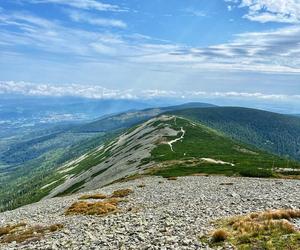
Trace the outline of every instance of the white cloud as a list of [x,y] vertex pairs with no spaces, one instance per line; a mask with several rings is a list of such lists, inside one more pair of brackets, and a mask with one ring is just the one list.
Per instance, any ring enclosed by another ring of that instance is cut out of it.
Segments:
[[76,8],[88,10],[95,9],[93,10],[104,11],[125,11],[125,10],[120,8],[119,6],[110,4],[103,3],[99,1],[95,0],[23,0],[21,1],[26,2],[34,4],[43,4],[47,3],[65,5]]
[[207,47],[199,48],[182,47],[176,48],[171,52],[168,52],[143,56],[140,60],[151,62],[174,64],[180,64],[186,67],[193,68],[216,70],[236,70],[262,72],[285,73],[300,73],[300,26],[291,26],[286,28],[271,31],[261,32],[243,33],[236,35],[232,42]]
[[88,98],[103,99],[132,99],[137,98],[131,92],[131,90],[119,91],[121,90],[108,89],[97,85],[67,84],[63,85],[47,84],[36,84],[25,82],[4,81],[0,81],[0,94],[19,94],[31,96],[54,96],[58,97],[63,96],[72,96]]
[[300,23],[300,0],[226,0],[224,1],[233,4],[241,8],[248,8],[248,13],[244,17],[252,21],[255,21],[263,23],[269,22],[292,23]]
[[[191,47],[172,43],[168,41],[157,40],[140,34],[126,35],[114,34],[110,32],[89,31],[80,29],[75,26],[69,27],[62,23],[45,19],[25,13],[0,13],[1,28],[0,44],[4,52],[15,51],[19,48],[31,48],[57,56],[67,55],[69,60],[73,62],[101,62],[108,60],[120,63],[125,63],[155,68],[164,71],[171,71],[176,72],[181,69],[187,71],[205,70],[218,71],[244,71],[300,74],[300,27],[295,25],[280,29],[262,32],[241,33],[235,36],[233,40],[227,43],[205,47]],[[81,12],[78,16],[73,18],[78,20],[91,21],[90,17]],[[5,29],[7,25],[16,29]]]
[[[73,57],[82,56],[88,56],[95,55],[96,50],[94,44],[97,43],[99,48],[101,45],[109,47],[115,44],[120,43],[120,39],[116,36],[109,33],[102,33],[94,31],[89,31],[72,27],[68,27],[56,21],[52,21],[25,13],[16,12],[12,14],[0,14],[0,20],[2,23],[2,27],[8,26],[17,28],[16,31],[5,29],[1,30],[0,44],[7,44],[8,48],[12,48],[12,50],[21,46],[26,46],[30,47],[34,46],[35,50],[60,54],[69,54]],[[106,21],[106,25],[108,25],[109,20],[101,20]],[[114,23],[116,26],[118,23]]]
[[91,15],[83,12],[75,11],[67,11],[71,19],[76,22],[84,22],[92,25],[108,27],[122,28],[126,28],[127,26],[128,25],[124,22],[120,20],[114,19],[104,18],[100,18],[96,16]]
[[194,99],[225,98],[257,100],[284,101],[295,101],[300,102],[300,95],[272,94],[268,94],[257,92],[237,92],[233,91],[225,92],[190,91],[180,91],[157,89],[148,89],[139,91],[130,89],[129,90],[109,89],[97,85],[85,84],[65,84],[61,85],[49,84],[38,84],[26,82],[0,81],[0,94],[19,94],[31,96],[54,96],[58,97],[65,96],[70,96],[99,99],[147,99],[166,98],[187,99],[189,100]]

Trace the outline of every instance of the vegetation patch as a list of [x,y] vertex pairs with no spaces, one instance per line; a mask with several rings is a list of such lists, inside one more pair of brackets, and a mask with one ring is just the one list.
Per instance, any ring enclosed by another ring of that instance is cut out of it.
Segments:
[[169,177],[167,177],[167,180],[177,180],[177,177],[173,176]]
[[275,175],[272,171],[271,169],[266,169],[268,168],[263,169],[257,168],[250,168],[248,169],[243,169],[239,171],[239,174],[244,177],[251,177],[264,178],[275,177]]
[[153,174],[159,176],[166,177],[164,178],[173,177],[187,176],[191,175],[196,176],[219,175],[222,175],[231,176],[235,174],[234,167],[233,167],[226,165],[219,165],[208,163],[201,164],[195,165],[189,165],[182,163],[180,164],[176,164],[172,166],[164,167],[155,169],[152,173]]
[[[123,202],[127,201],[123,198],[134,192],[130,189],[121,189],[113,192],[111,196],[108,196],[103,194],[97,193],[99,194],[89,194],[83,195],[79,198],[81,201],[76,202],[71,205],[66,211],[65,214],[68,215],[93,215],[104,216],[118,211],[118,203]],[[91,202],[83,201],[81,200],[85,200],[86,199],[103,199],[103,201]]]
[[[165,142],[166,142],[178,137],[164,137],[162,141],[151,152],[151,156],[141,161],[142,165],[151,162],[160,163],[161,167],[153,169],[150,174],[166,177],[172,177],[185,176],[199,174],[252,177],[261,178],[268,178],[272,177],[281,178],[299,178],[300,164],[290,159],[277,156],[249,145],[244,144],[225,135],[215,130],[201,124],[194,124],[187,120],[177,117],[176,124],[169,124],[172,129],[179,131],[183,128],[186,132],[183,139],[179,142],[173,143],[173,152]],[[283,169],[288,175],[276,172],[275,169]],[[203,158],[215,160],[215,162],[206,162],[202,160]],[[288,172],[289,169],[293,169],[292,173]],[[222,162],[232,164],[222,164]]]
[[234,217],[219,221],[216,223],[219,228],[207,236],[202,237],[201,240],[211,243],[211,247],[223,245],[226,243],[231,245],[236,249],[256,249],[277,250],[300,249],[300,232],[291,221],[300,218],[300,210],[284,209],[279,210],[273,210],[262,212],[253,213],[243,216]]
[[69,207],[65,213],[67,215],[98,215],[102,216],[117,211],[117,207],[116,204],[111,203],[107,201],[99,202],[92,202],[80,201],[74,203]]
[[226,182],[224,183],[220,183],[221,186],[231,186],[235,184],[231,182]]
[[72,186],[68,188],[64,191],[56,195],[56,197],[59,197],[74,193],[80,190],[85,183],[85,180],[84,180],[82,181],[81,181],[72,185]]
[[13,225],[9,225],[2,227],[0,227],[0,243],[9,243],[14,242],[21,243],[27,241],[38,240],[42,238],[45,234],[57,231],[63,228],[63,224],[55,224],[48,226],[42,226],[38,225],[32,226],[28,225],[25,223],[20,223],[18,224]]
[[95,173],[91,176],[93,178],[101,174],[107,170],[109,168],[105,168],[105,169],[99,171]]
[[215,243],[223,242],[228,238],[229,234],[226,230],[222,229],[219,229],[213,232],[211,237],[211,241]]
[[107,198],[107,195],[99,193],[97,194],[87,194],[80,196],[79,200],[80,198],[80,200],[91,199],[103,199]]
[[115,198],[121,198],[126,197],[130,194],[134,192],[133,191],[132,189],[119,189],[121,190],[117,190],[113,192],[112,197]]

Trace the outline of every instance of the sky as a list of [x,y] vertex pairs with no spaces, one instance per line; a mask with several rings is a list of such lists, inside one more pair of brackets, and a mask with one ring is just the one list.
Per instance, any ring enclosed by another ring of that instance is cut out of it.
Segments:
[[144,98],[169,97],[200,100],[204,98],[221,99],[232,98],[243,100],[288,104],[300,110],[300,0],[142,0],[0,0],[0,93],[18,93],[30,95],[70,95],[97,98]]

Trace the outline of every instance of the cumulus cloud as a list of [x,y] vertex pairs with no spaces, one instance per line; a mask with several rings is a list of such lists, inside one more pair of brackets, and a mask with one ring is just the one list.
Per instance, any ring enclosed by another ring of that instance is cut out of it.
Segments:
[[248,8],[248,13],[244,17],[252,21],[255,21],[263,23],[269,22],[292,23],[300,23],[300,1],[298,0],[239,0],[225,0],[226,3],[234,4],[240,8]]

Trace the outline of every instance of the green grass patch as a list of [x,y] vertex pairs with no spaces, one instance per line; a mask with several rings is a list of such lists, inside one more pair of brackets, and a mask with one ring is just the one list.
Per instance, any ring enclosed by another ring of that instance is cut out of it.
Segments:
[[[199,173],[212,174],[219,174],[231,176],[234,175],[252,177],[276,177],[276,173],[271,169],[278,168],[287,168],[285,167],[300,169],[300,163],[283,158],[233,140],[225,136],[221,133],[217,131],[200,124],[193,125],[190,121],[181,118],[177,118],[175,123],[169,123],[172,128],[179,132],[177,136],[166,137],[163,139],[167,142],[172,140],[181,136],[180,129],[183,128],[186,132],[182,141],[178,141],[173,144],[173,152],[168,144],[164,143],[158,145],[151,153],[151,157],[142,160],[143,165],[150,162],[160,162],[164,163],[173,162],[177,160],[181,162],[188,159],[198,159],[199,164],[190,165],[183,163],[174,165],[159,169],[154,170],[152,173],[155,175],[160,175],[165,177],[190,175]],[[220,160],[229,164],[212,164],[201,162],[201,158],[208,158],[216,160]],[[242,152],[235,149],[237,148],[244,148]],[[255,154],[250,154],[247,152],[255,152]],[[229,165],[234,163],[234,166]]]
[[81,181],[77,183],[74,184],[68,188],[64,191],[56,195],[55,197],[59,197],[71,194],[76,192],[80,190],[85,183],[85,180]]
[[158,169],[153,172],[154,175],[165,177],[172,177],[185,176],[202,173],[209,174],[218,174],[232,176],[235,172],[235,170],[230,166],[223,166],[212,164],[205,164],[201,165],[192,166],[182,165],[175,165],[168,167]]
[[239,171],[239,174],[244,177],[253,177],[264,178],[275,177],[275,175],[271,169],[262,169],[254,168],[251,168],[247,169],[243,169]]
[[99,171],[95,173],[91,176],[93,178],[101,174],[107,170],[109,168],[105,168],[105,169]]

